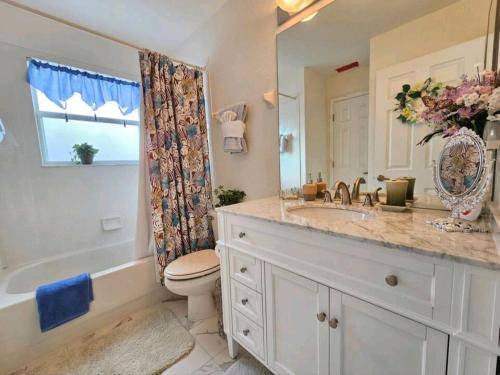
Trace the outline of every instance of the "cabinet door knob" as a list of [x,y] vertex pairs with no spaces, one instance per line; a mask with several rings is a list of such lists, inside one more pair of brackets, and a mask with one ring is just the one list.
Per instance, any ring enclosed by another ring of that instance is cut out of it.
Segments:
[[317,317],[318,321],[322,322],[325,321],[326,318],[326,314],[323,312],[319,313],[318,312]]
[[244,336],[248,336],[248,335],[250,331],[249,329],[244,329],[242,332]]
[[393,275],[390,275],[385,278],[386,283],[387,283],[389,286],[394,287],[398,285],[398,280],[397,276]]
[[240,272],[243,273],[245,273],[247,271],[247,267],[245,266],[244,266],[240,268]]
[[334,319],[329,320],[329,325],[332,329],[336,329],[338,325],[338,321],[335,317]]
[[245,237],[246,233],[245,235],[245,232],[240,232],[238,236],[240,237],[238,238],[242,238]]
[[245,298],[241,300],[242,304],[245,305],[248,303],[248,299],[246,298]]

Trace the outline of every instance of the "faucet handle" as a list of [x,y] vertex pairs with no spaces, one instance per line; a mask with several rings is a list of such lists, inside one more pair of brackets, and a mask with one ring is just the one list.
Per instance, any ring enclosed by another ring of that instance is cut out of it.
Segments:
[[364,201],[362,205],[364,206],[368,206],[372,207],[374,206],[371,194],[369,193],[368,192],[365,196],[365,197]]
[[376,189],[373,194],[373,201],[376,203],[380,202],[379,196],[378,192],[383,189],[380,187]]
[[325,189],[321,191],[324,195],[324,197],[323,202],[326,203],[328,202],[331,203],[333,202],[332,198],[331,193],[329,190]]

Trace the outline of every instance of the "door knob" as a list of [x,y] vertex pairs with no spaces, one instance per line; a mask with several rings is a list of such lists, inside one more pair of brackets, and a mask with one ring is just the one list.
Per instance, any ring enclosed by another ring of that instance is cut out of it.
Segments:
[[318,321],[322,322],[325,321],[326,318],[326,314],[323,312],[319,313],[318,312],[317,317]]
[[238,238],[242,238],[246,235],[245,232],[240,232],[238,236],[240,237]]
[[338,325],[338,321],[335,317],[334,319],[329,320],[329,325],[332,329],[336,329]]
[[386,283],[387,283],[389,286],[394,287],[398,285],[398,280],[397,276],[393,275],[390,275],[385,278]]
[[243,273],[245,273],[247,271],[247,267],[245,266],[244,266],[240,268],[240,272]]
[[242,304],[245,305],[248,303],[248,299],[246,298],[245,298],[241,300]]
[[249,329],[245,329],[242,331],[244,336],[248,336],[248,335],[250,331]]

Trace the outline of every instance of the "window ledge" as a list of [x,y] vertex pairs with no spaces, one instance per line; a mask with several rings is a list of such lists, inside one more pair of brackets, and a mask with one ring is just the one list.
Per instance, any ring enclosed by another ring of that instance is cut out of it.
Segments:
[[42,168],[59,167],[71,167],[86,168],[90,167],[121,166],[136,166],[140,163],[137,161],[112,161],[106,162],[103,161],[99,162],[95,162],[92,164],[77,164],[70,162],[42,162],[41,166]]

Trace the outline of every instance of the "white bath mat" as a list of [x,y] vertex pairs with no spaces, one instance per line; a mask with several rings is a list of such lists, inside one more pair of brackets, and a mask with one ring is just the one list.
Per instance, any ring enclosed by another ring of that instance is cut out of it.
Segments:
[[194,346],[194,340],[187,330],[182,327],[172,312],[161,304],[155,308],[148,311],[146,315],[132,316],[121,321],[105,333],[89,339],[85,343],[62,349],[43,359],[43,364],[28,369],[22,374],[37,375],[104,375],[117,375],[158,374],[189,353]]

